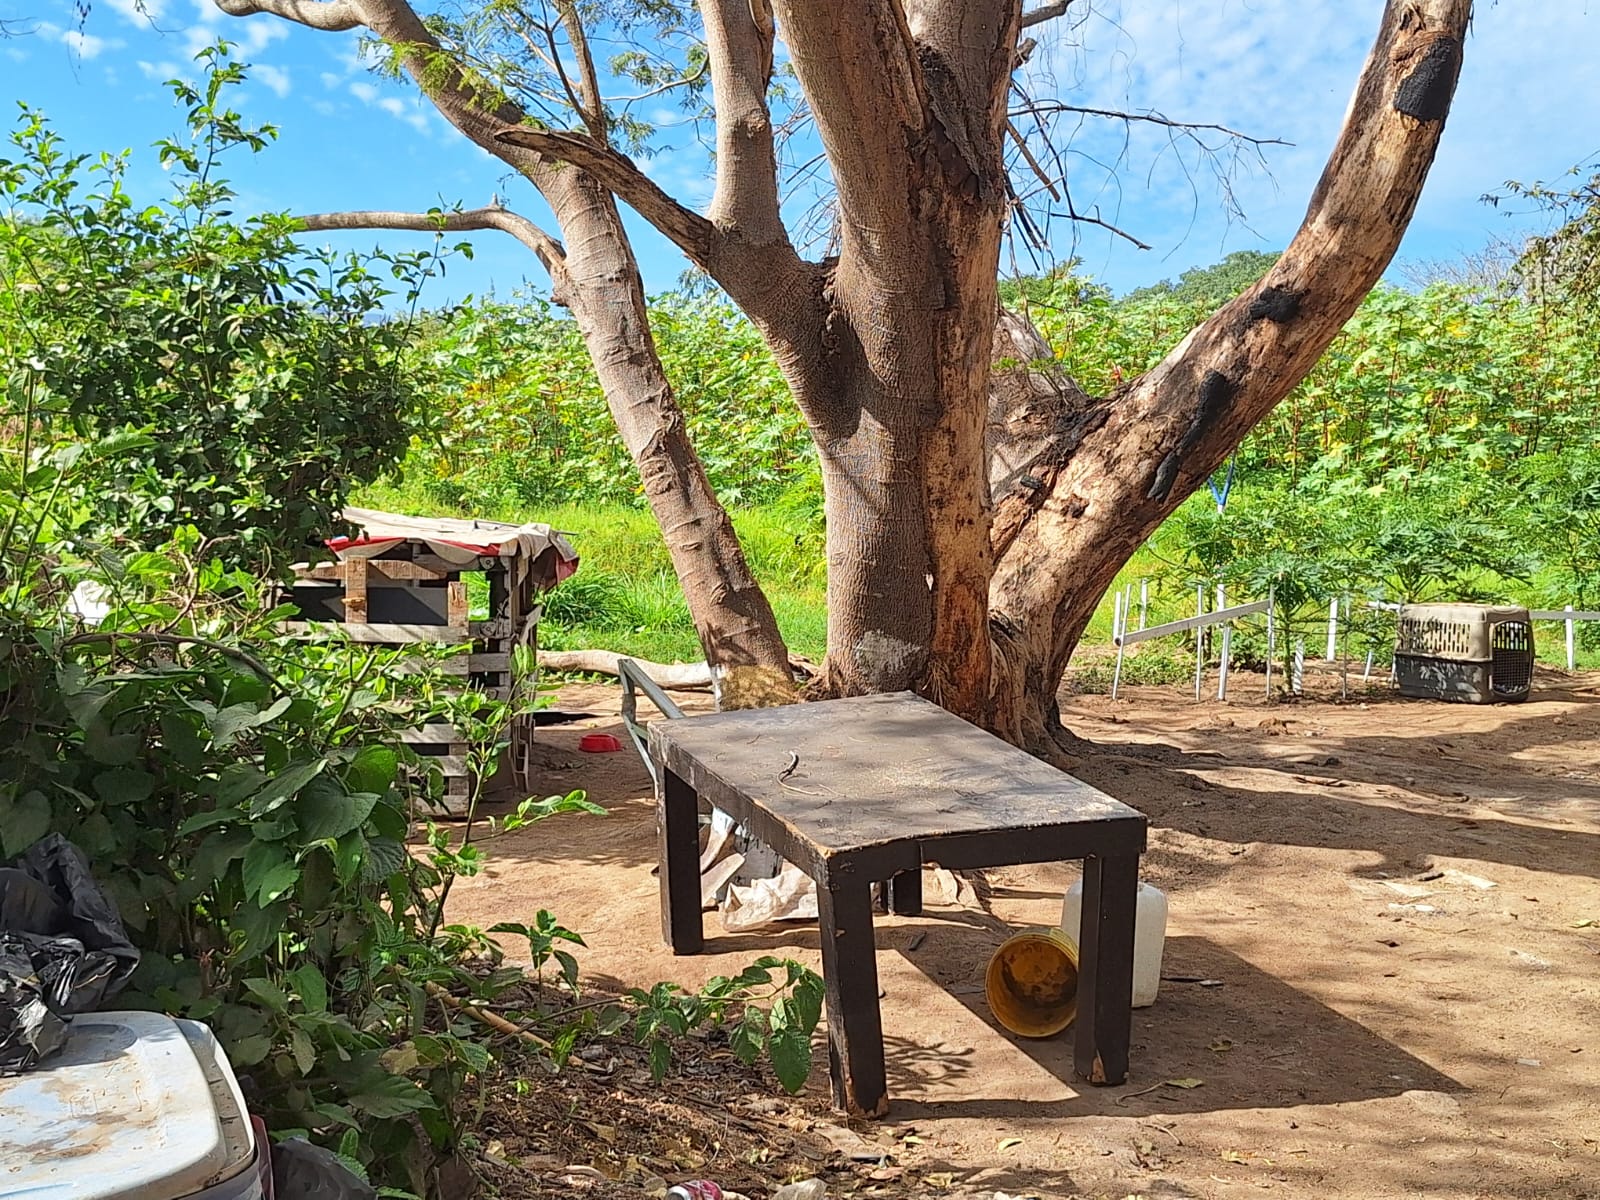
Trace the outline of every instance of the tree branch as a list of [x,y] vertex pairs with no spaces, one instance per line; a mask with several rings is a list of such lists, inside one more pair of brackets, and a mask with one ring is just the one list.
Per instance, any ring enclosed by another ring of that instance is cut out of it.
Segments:
[[341,32],[365,26],[366,20],[357,0],[215,0],[217,7],[229,16],[271,15],[320,30],[332,32]]
[[421,213],[377,210],[363,210],[301,215],[294,218],[305,232],[374,229],[388,229],[438,233],[498,230],[509,234],[534,251],[559,288],[565,281],[565,251],[560,241],[527,218],[496,204],[470,210]]
[[1071,0],[1055,0],[1023,14],[1021,18],[1021,28],[1029,28],[1052,20],[1065,14],[1071,4]]
[[721,230],[734,232],[757,245],[788,244],[788,235],[781,218],[773,128],[766,98],[772,72],[775,29],[769,0],[703,0],[701,7],[707,45],[716,127],[716,186],[709,217]]
[[1077,106],[1055,101],[1030,101],[1019,108],[1011,110],[1011,115],[1050,113],[1069,113],[1110,118],[1132,122],[1150,123],[1185,132],[1213,131],[1222,133],[1235,140],[1259,147],[1270,145],[1293,146],[1285,139],[1256,137],[1221,124],[1178,121],[1154,111],[1134,112]]
[[500,130],[492,139],[497,143],[526,149],[547,160],[568,163],[589,173],[674,242],[689,258],[716,277],[712,262],[718,233],[712,223],[674,200],[625,155],[582,134],[557,132],[520,125]]
[[607,119],[595,64],[587,37],[574,0],[555,0],[555,4],[569,41],[578,60],[582,92],[582,103],[579,107],[579,112],[593,136],[601,143],[608,143]]

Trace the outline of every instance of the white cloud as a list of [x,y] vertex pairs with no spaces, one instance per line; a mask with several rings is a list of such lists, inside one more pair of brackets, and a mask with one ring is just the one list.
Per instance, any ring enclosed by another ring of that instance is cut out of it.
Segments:
[[18,63],[26,61],[28,57],[27,52],[18,48],[8,47],[6,50],[7,57]]
[[281,99],[287,97],[292,89],[291,81],[287,70],[267,64],[256,64],[251,67],[250,74],[252,78],[264,84]]
[[317,113],[325,117],[332,117],[337,111],[337,107],[328,101],[320,99],[314,99],[309,102],[312,109]]
[[336,88],[342,81],[342,77],[337,74],[330,72],[321,72],[320,79],[325,88]]
[[61,44],[82,59],[100,58],[102,51],[113,50],[121,50],[127,43],[117,37],[96,37],[76,29],[69,29],[66,33],[61,35]]
[[402,117],[406,111],[406,106],[402,100],[394,97],[387,97],[378,101],[378,107],[396,117]]
[[[1154,253],[1141,254],[1097,231],[1057,229],[1057,252],[1083,254],[1086,268],[1122,288],[1168,276],[1242,248],[1277,249],[1294,233],[1331,148],[1384,8],[1384,0],[1312,5],[1299,0],[1100,0],[1030,32],[1041,44],[1022,78],[1031,95],[1085,107],[1160,112],[1174,119],[1213,122],[1294,144],[1265,147],[1266,169],[1246,160],[1231,183],[1251,228],[1229,223],[1217,184],[1194,146],[1174,145],[1165,129],[1089,118],[1064,120],[1056,128],[1074,202],[1156,245]],[[1600,24],[1594,5],[1500,5],[1479,5],[1468,40],[1455,107],[1402,254],[1417,254],[1453,233],[1461,250],[1503,225],[1477,198],[1509,177],[1549,177],[1594,151],[1593,124],[1571,117],[1600,107],[1600,76],[1588,63]]]
[[73,56],[86,61],[98,57],[102,52],[121,48],[126,44],[120,39],[102,37],[85,33],[79,29],[65,29],[50,22],[38,22],[33,31],[45,39],[63,44]]
[[152,62],[140,60],[137,64],[138,69],[145,78],[155,82],[163,83],[170,79],[179,78],[184,75],[184,68],[174,62],[168,61]]
[[378,88],[372,84],[358,81],[349,85],[349,92],[365,104],[372,105],[377,101],[379,94]]

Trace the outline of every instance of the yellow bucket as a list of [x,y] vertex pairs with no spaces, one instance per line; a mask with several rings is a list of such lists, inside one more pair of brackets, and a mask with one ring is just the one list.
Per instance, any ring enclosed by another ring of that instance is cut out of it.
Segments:
[[1059,927],[1023,930],[1008,938],[996,951],[988,964],[985,982],[986,999],[993,1015],[1005,1029],[1022,1036],[1040,1038],[1056,1035],[1073,1022],[1077,1007],[1078,971],[1078,945]]

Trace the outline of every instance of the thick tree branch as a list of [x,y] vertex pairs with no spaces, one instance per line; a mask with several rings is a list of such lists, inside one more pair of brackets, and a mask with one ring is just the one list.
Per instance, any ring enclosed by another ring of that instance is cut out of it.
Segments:
[[1055,0],[1023,14],[1021,18],[1021,28],[1029,28],[1044,23],[1064,15],[1070,6],[1072,0]]
[[774,25],[769,0],[702,0],[701,6],[711,78],[716,125],[717,166],[716,185],[709,216],[718,227],[756,245],[788,244],[787,232],[781,219],[774,137],[767,97],[773,62]]
[[520,125],[499,130],[493,138],[498,144],[526,149],[545,159],[582,168],[631,207],[676,244],[697,265],[715,275],[711,265],[717,232],[711,222],[673,199],[624,154],[583,134],[563,133]]
[[555,0],[556,7],[574,53],[578,61],[582,93],[579,113],[593,136],[602,143],[609,143],[606,113],[595,64],[581,17],[573,0]]
[[305,232],[371,229],[386,229],[441,233],[498,230],[510,234],[534,252],[550,274],[559,291],[565,280],[565,251],[560,241],[527,218],[497,205],[491,205],[472,210],[423,213],[375,210],[363,210],[301,215],[294,218]]
[[366,21],[356,0],[215,0],[217,7],[229,16],[272,15],[320,30],[332,32],[341,32],[364,26]]
[[928,131],[929,121],[921,67],[900,0],[776,0],[775,6],[799,80],[809,102],[836,183],[840,209],[845,215],[842,257],[859,258],[871,273],[890,280],[902,271],[907,240],[917,223],[917,190],[907,173],[912,163],[906,147],[920,143]]
[[[1164,360],[1103,404],[1104,422],[1054,459],[1033,459],[1030,485],[996,497],[996,530],[1016,531],[990,585],[992,624],[1003,655],[1043,680],[1057,681],[1100,596],[1128,555],[1218,466],[1248,432],[1304,377],[1382,274],[1402,239],[1436,152],[1456,85],[1472,0],[1390,0],[1345,122],[1299,232],[1263,279],[1190,333]],[[1001,696],[1001,710],[1017,700]]]

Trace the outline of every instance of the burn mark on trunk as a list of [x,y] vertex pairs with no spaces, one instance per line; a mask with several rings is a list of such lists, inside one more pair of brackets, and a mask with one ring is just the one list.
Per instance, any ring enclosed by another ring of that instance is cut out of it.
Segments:
[[1396,111],[1420,121],[1429,122],[1443,121],[1449,109],[1461,61],[1461,45],[1455,38],[1439,37],[1430,45],[1420,61],[1401,82],[1394,97],[1393,106]]
[[1196,408],[1192,420],[1175,448],[1166,455],[1158,466],[1146,498],[1161,503],[1167,499],[1183,461],[1211,425],[1225,412],[1238,389],[1237,384],[1221,372],[1213,368],[1206,371],[1199,384]]
[[1248,309],[1248,317],[1253,322],[1265,319],[1278,324],[1286,324],[1297,315],[1306,291],[1273,284],[1262,290],[1251,302]]

